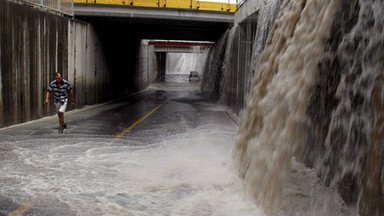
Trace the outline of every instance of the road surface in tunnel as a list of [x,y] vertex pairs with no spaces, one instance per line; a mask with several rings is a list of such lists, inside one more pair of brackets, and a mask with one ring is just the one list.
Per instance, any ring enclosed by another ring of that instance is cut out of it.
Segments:
[[[238,126],[226,108],[203,98],[199,93],[199,83],[188,83],[188,77],[167,77],[164,83],[158,83],[151,86],[145,91],[123,99],[66,113],[67,128],[64,134],[58,134],[57,116],[53,116],[0,130],[0,158],[1,162],[0,177],[0,215],[148,215],[199,216],[207,215],[234,216],[263,215],[250,199],[243,197],[241,181],[233,167],[231,155],[237,132]],[[329,215],[346,215],[347,210],[336,195],[331,191],[320,186],[314,172],[294,162],[294,177],[285,194],[282,215],[291,215],[296,212],[303,216],[315,211]]]

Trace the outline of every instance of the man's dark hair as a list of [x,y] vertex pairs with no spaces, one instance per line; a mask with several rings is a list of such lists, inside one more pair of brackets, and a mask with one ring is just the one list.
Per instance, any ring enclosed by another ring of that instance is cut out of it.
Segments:
[[56,71],[55,76],[59,74],[62,79],[62,73],[61,72],[57,72]]

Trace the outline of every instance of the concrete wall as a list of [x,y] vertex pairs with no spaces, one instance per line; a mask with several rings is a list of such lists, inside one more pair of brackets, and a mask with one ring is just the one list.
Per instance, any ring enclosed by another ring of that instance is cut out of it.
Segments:
[[281,5],[282,1],[278,0],[271,1],[260,10],[250,11],[246,6],[252,3],[259,10],[262,4],[260,0],[256,1],[245,2],[236,14],[236,16],[240,16],[239,21],[232,29],[222,36],[220,40],[211,48],[207,61],[206,67],[204,71],[204,77],[202,85],[202,91],[207,94],[212,98],[216,99],[222,104],[224,104],[231,108],[238,116],[244,108],[249,95],[255,73],[255,66],[259,56],[265,46],[268,35],[271,30]]
[[158,80],[159,76],[159,71],[157,59],[156,57],[155,46],[151,45],[147,47],[147,62],[146,60],[147,65],[146,65],[148,77],[148,82],[146,87],[150,84],[155,82]]
[[235,16],[235,24],[241,23],[242,22],[250,16],[258,12],[266,3],[266,1],[264,0],[243,0],[239,5],[236,11]]
[[138,89],[139,91],[145,89],[151,82],[154,79],[152,74],[153,68],[152,69],[153,54],[154,56],[153,50],[153,46],[148,45],[148,40],[142,40],[140,44],[139,52],[137,56],[136,63],[137,61],[136,67],[137,67],[136,71],[138,71],[138,75],[135,79],[138,84]]
[[54,79],[54,72],[59,71],[63,72],[64,79],[68,79],[75,87],[74,92],[77,99],[77,108],[86,105],[98,103],[108,100],[109,96],[107,89],[110,81],[110,77],[102,46],[96,33],[90,25],[67,18],[54,15],[25,6],[9,2],[4,0],[0,0],[0,127],[3,127],[36,119],[55,113],[53,103],[47,106],[43,104],[45,92],[48,84]]

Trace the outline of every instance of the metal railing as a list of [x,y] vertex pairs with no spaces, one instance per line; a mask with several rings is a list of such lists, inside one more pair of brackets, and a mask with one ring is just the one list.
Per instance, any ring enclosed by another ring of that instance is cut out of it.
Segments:
[[166,8],[189,9],[200,10],[219,11],[236,12],[236,4],[232,4],[228,1],[229,2],[215,2],[207,0],[203,1],[199,0],[74,0],[75,4],[80,3],[95,4],[118,5],[123,5],[135,7],[151,7]]
[[74,4],[73,0],[14,0],[14,2],[31,5],[31,6],[40,8],[41,9],[48,12],[52,12],[57,14],[73,16],[74,14],[73,10]]

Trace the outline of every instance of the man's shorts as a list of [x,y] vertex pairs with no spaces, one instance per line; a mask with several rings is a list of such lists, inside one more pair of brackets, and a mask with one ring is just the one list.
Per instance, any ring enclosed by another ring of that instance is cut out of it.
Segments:
[[62,112],[63,114],[66,110],[67,106],[67,101],[69,100],[65,100],[61,102],[60,101],[58,102],[54,102],[56,109],[57,113]]

